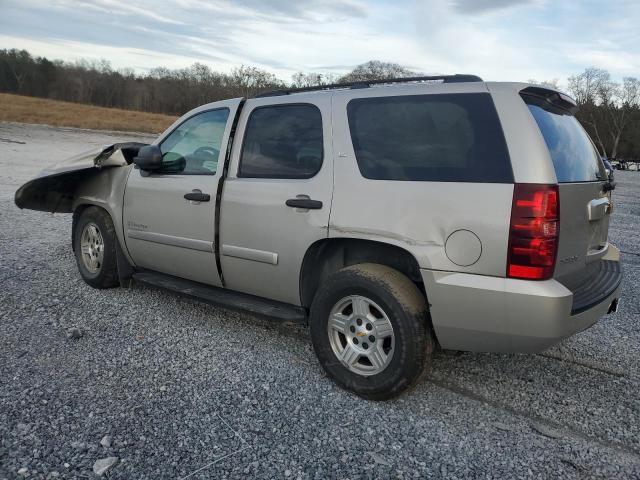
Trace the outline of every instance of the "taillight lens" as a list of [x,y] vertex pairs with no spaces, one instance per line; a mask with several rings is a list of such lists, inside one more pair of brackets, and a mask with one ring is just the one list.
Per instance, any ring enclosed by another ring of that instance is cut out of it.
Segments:
[[559,198],[557,185],[527,184],[515,184],[512,206],[507,266],[507,277],[534,280],[545,280],[552,276],[555,264],[559,234]]

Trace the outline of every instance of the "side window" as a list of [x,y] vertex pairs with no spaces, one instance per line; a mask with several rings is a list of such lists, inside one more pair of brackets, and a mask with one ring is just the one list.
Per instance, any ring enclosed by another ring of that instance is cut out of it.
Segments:
[[305,104],[291,104],[256,108],[250,115],[245,132],[238,176],[253,178],[311,178],[319,171],[323,160],[323,138],[321,113],[316,106]]
[[513,179],[507,147],[497,113],[490,94],[440,94],[351,99],[347,106],[348,119],[353,146],[360,172],[366,178],[380,180],[498,183],[511,183]]
[[162,173],[169,173],[189,175],[212,175],[216,173],[221,145],[229,113],[228,109],[224,108],[200,113],[190,118],[177,127],[160,145],[163,161]]

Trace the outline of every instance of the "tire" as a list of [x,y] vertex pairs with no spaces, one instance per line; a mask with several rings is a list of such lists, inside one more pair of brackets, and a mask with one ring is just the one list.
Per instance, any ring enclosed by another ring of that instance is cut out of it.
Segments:
[[[109,214],[103,209],[96,207],[87,207],[80,215],[75,224],[73,235],[73,246],[78,268],[83,280],[92,287],[101,289],[117,287],[119,283],[117,268],[116,245],[117,240],[113,223]],[[97,232],[97,236],[93,231],[94,227]]]
[[[403,274],[389,267],[376,264],[359,264],[339,270],[326,280],[315,295],[310,314],[310,327],[313,346],[320,363],[329,377],[342,387],[370,400],[386,400],[397,396],[416,384],[430,362],[435,345],[430,329],[426,299],[414,283]],[[389,334],[389,324],[393,330]]]

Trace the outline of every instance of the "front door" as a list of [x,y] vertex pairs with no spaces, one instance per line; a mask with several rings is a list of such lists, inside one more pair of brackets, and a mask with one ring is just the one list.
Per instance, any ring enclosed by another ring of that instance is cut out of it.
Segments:
[[236,290],[293,304],[300,304],[299,276],[305,253],[313,243],[327,237],[333,185],[333,160],[331,136],[331,94],[321,95],[316,93],[309,95],[303,94],[247,100],[239,120],[237,138],[243,141],[234,143],[229,173],[223,188],[220,229],[222,270],[226,287]]
[[163,166],[160,171],[149,173],[133,168],[128,178],[124,197],[123,218],[126,247],[136,266],[212,285],[221,285],[214,254],[216,196],[231,125],[240,100],[232,100],[210,104],[188,113],[176,123],[174,128],[154,142],[159,145],[163,156]]

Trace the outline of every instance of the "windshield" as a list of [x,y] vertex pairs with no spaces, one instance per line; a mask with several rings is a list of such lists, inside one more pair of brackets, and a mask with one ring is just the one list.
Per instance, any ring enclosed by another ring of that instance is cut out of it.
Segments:
[[607,178],[598,153],[586,132],[575,117],[568,112],[561,109],[548,106],[534,97],[525,97],[528,107],[537,123],[549,150],[554,165],[557,178],[559,183],[601,181]]

